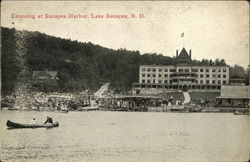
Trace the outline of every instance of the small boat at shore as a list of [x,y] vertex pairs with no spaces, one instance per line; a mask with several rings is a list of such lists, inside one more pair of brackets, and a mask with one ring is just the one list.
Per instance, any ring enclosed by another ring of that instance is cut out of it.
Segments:
[[208,113],[219,113],[220,111],[220,109],[214,108],[206,108],[202,110],[201,111],[201,112]]
[[237,111],[233,113],[235,114],[233,115],[250,115],[250,113],[248,112],[241,112]]
[[91,107],[84,107],[78,108],[78,111],[92,111],[99,110],[99,107],[98,106],[95,106]]
[[12,128],[47,128],[58,127],[59,125],[59,123],[57,122],[52,123],[40,124],[26,124],[16,123],[9,120],[8,119],[7,124],[6,122],[7,127]]
[[63,113],[68,113],[70,111],[68,110],[57,110],[54,112]]

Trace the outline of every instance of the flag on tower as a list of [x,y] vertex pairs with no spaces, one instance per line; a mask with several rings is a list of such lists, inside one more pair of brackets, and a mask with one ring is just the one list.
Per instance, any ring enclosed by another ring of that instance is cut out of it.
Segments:
[[181,37],[184,37],[184,31],[181,35]]

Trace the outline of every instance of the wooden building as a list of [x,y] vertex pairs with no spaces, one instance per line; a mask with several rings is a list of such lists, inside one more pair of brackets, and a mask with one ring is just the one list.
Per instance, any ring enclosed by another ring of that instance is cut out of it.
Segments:
[[218,106],[221,107],[231,107],[242,108],[246,108],[250,107],[250,86],[234,86],[230,85],[232,86],[222,86],[221,93],[221,95],[220,96],[216,98]]
[[141,65],[139,69],[139,83],[133,83],[133,94],[147,94],[149,95],[154,94],[158,94],[167,91],[180,91],[178,90],[184,91],[213,92],[219,92],[222,85],[229,85],[229,66],[214,66],[216,65],[196,66],[192,65],[191,54],[191,49],[188,54],[185,48],[183,48],[179,54],[177,49],[176,54],[176,65]]
[[56,88],[58,86],[57,81],[58,80],[57,75],[57,71],[33,71],[32,80],[32,84],[34,88],[37,88],[41,90],[50,90]]

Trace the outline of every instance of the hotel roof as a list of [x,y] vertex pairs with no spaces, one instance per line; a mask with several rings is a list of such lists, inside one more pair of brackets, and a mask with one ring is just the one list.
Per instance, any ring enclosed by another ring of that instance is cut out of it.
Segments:
[[190,57],[185,48],[183,48],[178,56],[178,59],[190,59]]

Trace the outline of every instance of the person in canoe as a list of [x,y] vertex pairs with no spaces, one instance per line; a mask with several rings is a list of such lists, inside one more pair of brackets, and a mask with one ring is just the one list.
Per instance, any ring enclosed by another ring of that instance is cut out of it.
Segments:
[[53,123],[53,119],[51,117],[47,116],[47,119],[44,124],[49,123]]

